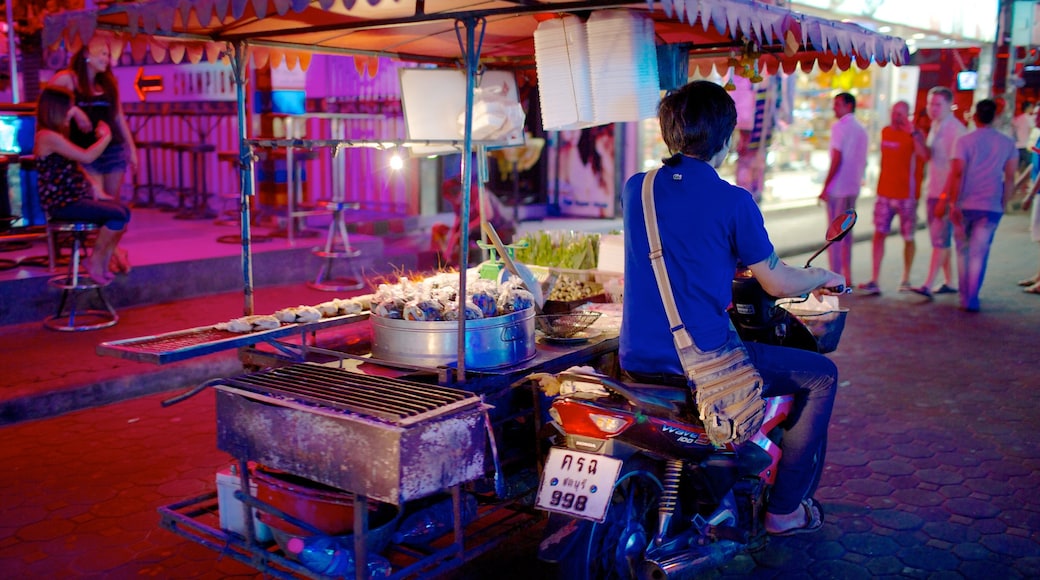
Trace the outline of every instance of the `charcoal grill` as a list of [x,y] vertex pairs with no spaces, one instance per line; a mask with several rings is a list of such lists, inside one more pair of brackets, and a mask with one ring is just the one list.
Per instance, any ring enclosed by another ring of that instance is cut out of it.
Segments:
[[439,492],[445,488],[483,476],[486,441],[485,407],[479,397],[469,392],[393,378],[369,376],[316,364],[299,364],[222,380],[217,387],[217,447],[237,458],[249,460],[351,492],[396,505]]

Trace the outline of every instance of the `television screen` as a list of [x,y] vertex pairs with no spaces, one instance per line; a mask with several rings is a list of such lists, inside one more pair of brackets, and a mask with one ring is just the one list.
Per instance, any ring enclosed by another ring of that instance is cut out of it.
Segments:
[[961,91],[975,90],[977,83],[977,71],[962,71],[957,74],[957,89]]
[[13,115],[0,115],[0,153],[17,154],[22,153],[22,148],[19,142],[19,135],[23,121],[20,117]]

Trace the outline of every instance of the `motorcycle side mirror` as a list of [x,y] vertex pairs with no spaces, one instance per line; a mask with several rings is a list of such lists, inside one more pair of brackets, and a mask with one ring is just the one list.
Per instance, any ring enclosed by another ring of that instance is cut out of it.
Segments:
[[841,215],[835,218],[830,224],[827,230],[825,238],[828,242],[835,242],[844,238],[852,229],[857,221],[857,214],[855,209],[848,209]]
[[810,257],[804,267],[808,268],[813,260],[829,247],[833,243],[843,239],[851,231],[857,220],[857,214],[855,209],[848,209],[842,214],[838,216],[832,221],[827,230],[826,235],[827,243]]

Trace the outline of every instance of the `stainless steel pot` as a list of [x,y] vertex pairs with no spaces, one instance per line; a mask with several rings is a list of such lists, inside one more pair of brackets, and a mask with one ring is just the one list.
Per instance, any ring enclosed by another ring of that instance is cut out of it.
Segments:
[[[372,357],[388,361],[427,367],[434,367],[455,362],[457,358],[457,341],[458,327],[456,321],[411,321],[371,316],[370,320],[372,329]],[[507,315],[466,321],[466,367],[474,369],[491,369],[511,366],[531,358],[536,354],[534,308],[530,308]]]

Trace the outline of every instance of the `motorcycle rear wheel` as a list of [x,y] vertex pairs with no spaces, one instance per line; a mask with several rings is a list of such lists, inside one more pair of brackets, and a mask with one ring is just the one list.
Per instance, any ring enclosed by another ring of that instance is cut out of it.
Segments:
[[633,580],[639,578],[646,551],[658,528],[658,508],[663,488],[656,468],[648,461],[628,460],[625,464],[615,486],[605,521],[601,523],[590,523],[590,529],[580,542],[559,564],[560,578],[580,580]]

